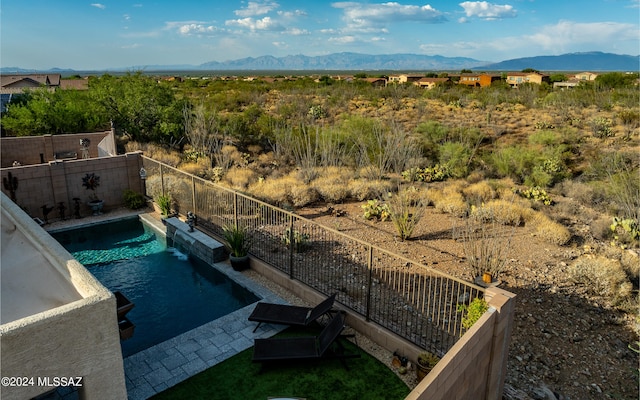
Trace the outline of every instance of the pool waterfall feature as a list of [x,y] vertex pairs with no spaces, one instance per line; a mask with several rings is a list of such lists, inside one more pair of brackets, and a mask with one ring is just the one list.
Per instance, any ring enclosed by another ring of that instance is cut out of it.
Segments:
[[[183,221],[176,217],[172,217],[165,220],[166,226],[166,239],[171,241],[173,246],[178,249],[183,250],[190,255],[194,256],[210,264],[226,260],[227,256],[224,245],[202,232],[195,230],[191,231],[188,223]],[[152,218],[141,214],[141,219],[150,226]]]

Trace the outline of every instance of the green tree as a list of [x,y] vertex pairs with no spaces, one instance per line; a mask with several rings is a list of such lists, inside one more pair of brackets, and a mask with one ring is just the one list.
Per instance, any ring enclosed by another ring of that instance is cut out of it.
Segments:
[[113,123],[117,133],[139,142],[153,142],[172,144],[180,141],[184,127],[182,113],[184,102],[178,101],[170,87],[156,82],[153,78],[144,76],[139,72],[133,74],[129,73],[121,77],[115,77],[108,74],[90,81],[90,92],[94,100],[101,106],[108,117]]

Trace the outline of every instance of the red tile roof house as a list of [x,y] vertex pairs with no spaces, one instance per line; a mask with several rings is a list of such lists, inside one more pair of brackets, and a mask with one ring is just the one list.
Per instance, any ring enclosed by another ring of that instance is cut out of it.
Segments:
[[480,73],[465,73],[460,75],[460,78],[458,82],[460,84],[477,87],[486,87],[490,86],[493,82],[501,80],[501,76],[492,74]]
[[548,75],[535,72],[508,72],[506,81],[511,87],[516,88],[521,84],[528,83],[540,84],[543,82],[549,83],[550,81]]

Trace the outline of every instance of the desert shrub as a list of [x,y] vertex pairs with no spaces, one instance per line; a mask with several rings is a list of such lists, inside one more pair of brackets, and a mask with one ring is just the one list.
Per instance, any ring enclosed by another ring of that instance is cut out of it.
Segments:
[[123,201],[126,207],[133,210],[139,209],[146,206],[147,204],[146,200],[142,194],[129,189],[123,190]]
[[293,242],[293,252],[302,252],[306,250],[310,245],[309,241],[310,237],[308,234],[301,232],[295,229],[292,232],[290,228],[286,228],[284,232],[281,237],[281,241],[286,247],[290,247]]
[[202,175],[204,171],[203,167],[196,162],[186,162],[188,163],[184,163],[180,164],[179,168],[180,170],[185,172],[196,176],[202,176]]
[[488,202],[477,207],[473,206],[471,209],[471,215],[472,217],[481,221],[494,221],[499,224],[517,226],[521,225],[524,221],[524,216],[525,212],[520,205],[515,204],[511,201],[501,199],[497,199]]
[[364,179],[354,179],[349,182],[348,186],[351,196],[361,201],[374,198],[380,198],[392,189],[392,183],[387,180],[382,180],[378,179],[374,180]]
[[486,273],[488,273],[496,280],[505,267],[508,259],[515,227],[508,227],[496,220],[490,210],[485,210],[485,218],[477,218],[471,213],[469,217],[463,219],[461,224],[453,227],[453,237],[461,244],[465,257],[465,261],[472,280]]
[[589,123],[591,129],[594,136],[601,139],[614,136],[615,132],[612,129],[613,124],[611,120],[607,118],[603,117],[597,117],[590,120]]
[[436,200],[432,199],[436,211],[447,214],[450,214],[454,216],[462,216],[467,215],[468,207],[461,193],[444,193]]
[[232,167],[232,168],[228,170],[224,177],[224,181],[234,188],[240,190],[245,190],[251,184],[257,180],[257,175],[254,171],[247,168]]
[[610,259],[618,260],[631,282],[640,283],[640,260],[637,251],[624,249],[616,246],[605,246],[602,251],[602,255]]
[[510,177],[522,181],[528,176],[535,165],[536,161],[539,156],[535,150],[519,146],[510,146],[496,150],[489,155],[487,162],[495,171],[500,177]]
[[451,142],[447,142],[438,147],[438,152],[439,156],[438,156],[440,164],[443,165],[448,175],[457,178],[461,178],[467,176],[472,154],[472,148],[465,143]]
[[577,283],[585,285],[590,293],[608,298],[614,305],[631,296],[632,285],[629,281],[626,274],[619,261],[607,258],[603,256],[583,255],[574,261],[569,267],[568,272],[573,280]]
[[486,181],[480,181],[470,185],[462,190],[465,197],[469,203],[477,205],[495,198],[496,194],[490,184]]
[[330,167],[325,169],[317,179],[312,182],[312,185],[323,199],[328,202],[340,202],[346,199],[349,195],[349,187],[348,189],[349,180],[353,174],[349,169],[336,167]]
[[303,207],[312,204],[317,201],[319,197],[318,193],[315,188],[304,183],[305,182],[298,181],[297,184],[293,185],[290,190],[290,195],[292,204],[296,207]]
[[555,127],[552,123],[545,121],[539,121],[534,124],[534,128],[538,130],[542,130],[555,129]]
[[536,216],[532,219],[535,226],[536,234],[545,241],[562,246],[569,242],[571,238],[571,233],[566,227],[541,213],[536,213]]
[[465,329],[470,329],[476,321],[480,319],[489,308],[488,303],[484,299],[476,298],[471,301],[469,305],[461,304],[457,305],[457,311],[465,313],[464,317],[462,319],[462,324]]
[[586,206],[591,206],[595,205],[596,195],[595,197],[594,189],[589,185],[582,182],[577,181],[573,180],[565,180],[559,185],[557,187],[562,195],[573,199],[577,202]]
[[386,203],[388,207],[389,216],[395,227],[399,238],[403,241],[410,238],[414,231],[417,225],[424,215],[426,207],[424,201],[420,198],[415,189],[410,188],[402,190],[395,194],[388,196]]
[[267,178],[259,181],[249,186],[248,190],[250,194],[259,199],[268,203],[276,205],[282,205],[291,203],[291,187],[298,184],[297,179],[290,175],[277,178]]

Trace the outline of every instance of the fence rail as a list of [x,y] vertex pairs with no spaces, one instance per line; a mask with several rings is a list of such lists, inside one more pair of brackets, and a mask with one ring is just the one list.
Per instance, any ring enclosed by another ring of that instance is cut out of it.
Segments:
[[147,172],[146,188],[148,196],[171,195],[175,210],[183,214],[190,210],[197,215],[199,228],[220,237],[224,225],[231,224],[248,228],[252,238],[251,255],[326,295],[338,292],[337,300],[345,306],[411,342],[440,356],[447,352],[463,334],[462,313],[457,311],[457,305],[484,295],[484,289],[342,233],[290,212],[229,189],[222,187],[144,156],[144,166]]

